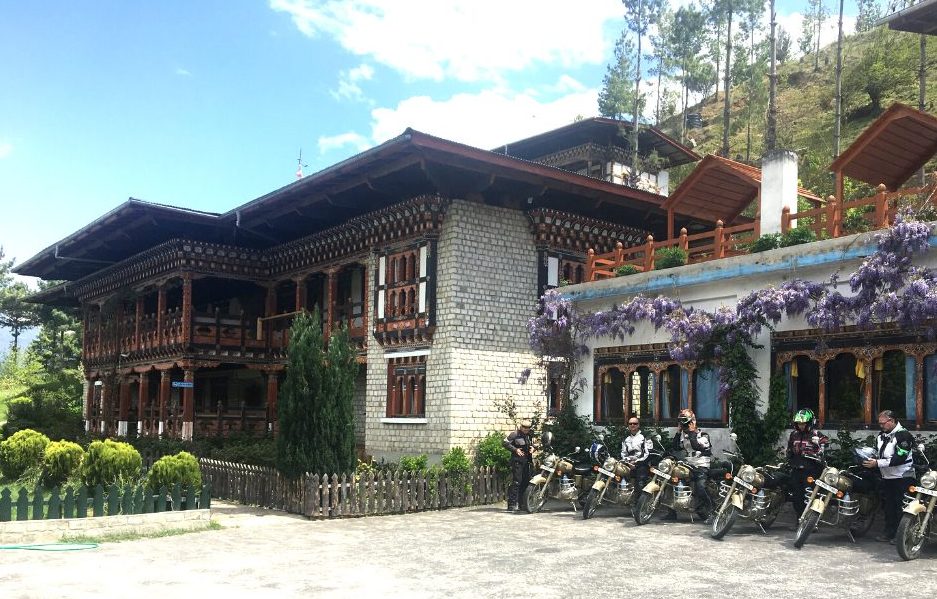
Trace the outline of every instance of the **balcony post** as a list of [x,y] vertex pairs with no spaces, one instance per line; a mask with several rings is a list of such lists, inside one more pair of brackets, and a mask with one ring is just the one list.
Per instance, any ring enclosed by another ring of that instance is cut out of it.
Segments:
[[128,426],[130,403],[130,384],[129,379],[118,372],[118,391],[119,395],[117,436],[127,436],[128,432]]
[[157,347],[161,347],[164,339],[163,328],[165,322],[164,318],[164,314],[166,310],[166,290],[165,285],[160,285],[157,294],[157,305],[156,328],[157,326],[156,339]]
[[587,281],[595,281],[595,251],[593,248],[589,248],[587,252],[586,265],[586,273]]
[[183,346],[187,348],[191,345],[192,321],[192,274],[186,271],[183,275],[182,317],[182,338]]
[[624,262],[624,248],[622,242],[618,241],[615,248],[615,261],[614,268],[616,269],[622,266]]
[[[182,389],[183,401],[182,436],[182,440],[190,440],[193,438],[194,424],[194,389],[191,385]],[[191,384],[194,383],[194,370],[190,367],[184,370],[184,381]]]
[[648,235],[647,238],[645,247],[644,272],[648,272],[653,270],[655,265],[654,248],[654,239],[653,235]]
[[137,423],[137,436],[144,436],[144,426],[146,409],[149,402],[148,393],[148,389],[149,371],[144,371],[140,373],[138,392]]
[[158,426],[157,433],[161,438],[165,432],[165,426],[167,418],[167,410],[170,397],[171,387],[171,377],[170,370],[162,370],[160,374],[159,401],[158,410]]
[[132,349],[135,351],[139,351],[141,346],[141,330],[144,306],[143,297],[141,296],[136,299],[135,313],[135,317],[134,340]]
[[877,188],[877,193],[875,197],[875,215],[876,219],[875,226],[877,228],[883,228],[888,226],[887,186],[883,183],[880,183]]
[[688,253],[689,248],[688,247],[688,233],[686,227],[681,228],[680,235],[680,243],[679,247]]
[[715,258],[724,258],[723,233],[724,224],[722,220],[717,220],[716,227],[714,234],[714,249],[713,253]]
[[270,370],[265,373],[267,386],[266,393],[267,415],[267,432],[274,432],[278,418],[277,410],[278,388],[278,372]]
[[[332,328],[335,315],[335,311],[337,299],[337,272],[334,268],[327,271],[327,296],[326,303],[327,307],[323,333],[325,338],[328,339],[331,333]],[[401,304],[398,301],[398,306]]]

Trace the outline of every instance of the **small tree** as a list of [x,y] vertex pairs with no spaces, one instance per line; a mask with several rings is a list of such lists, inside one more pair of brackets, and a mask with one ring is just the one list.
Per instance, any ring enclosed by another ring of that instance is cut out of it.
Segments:
[[354,390],[357,367],[354,350],[344,328],[334,331],[327,349],[324,341],[319,312],[300,314],[294,321],[291,329],[286,379],[280,393],[278,403],[279,433],[277,437],[277,466],[286,476],[296,478],[306,471],[328,473],[352,470],[354,466],[354,446],[355,442],[353,406]]
[[277,405],[279,429],[277,437],[277,468],[287,476],[293,478],[300,476],[304,472],[314,470],[317,463],[317,420],[314,405],[322,396],[324,366],[323,339],[319,314],[316,310],[311,316],[304,313],[295,318],[291,327],[286,378],[280,391]]

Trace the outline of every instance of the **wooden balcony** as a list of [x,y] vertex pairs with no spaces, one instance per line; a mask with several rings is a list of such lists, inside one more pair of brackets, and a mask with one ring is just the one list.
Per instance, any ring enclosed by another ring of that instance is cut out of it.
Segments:
[[[593,249],[589,249],[586,262],[587,270],[586,282],[615,277],[617,268],[630,264],[640,272],[655,270],[654,255],[659,248],[678,247],[687,251],[689,265],[749,253],[748,246],[760,236],[759,222],[724,228],[722,221],[718,221],[715,230],[689,235],[683,228],[679,237],[657,242],[649,235],[645,244],[624,248],[620,242],[614,251],[603,254],[595,254]],[[799,220],[807,222],[799,224],[811,229],[818,239],[836,238],[853,233],[844,231],[844,224],[847,211],[854,209],[863,210],[862,218],[867,221],[869,230],[886,228],[894,222],[900,200],[919,196],[919,204],[937,204],[937,182],[933,182],[925,186],[909,188],[889,192],[884,184],[879,185],[876,195],[840,203],[832,195],[825,206],[795,213],[785,207],[782,213],[781,223],[782,233],[786,233]]]

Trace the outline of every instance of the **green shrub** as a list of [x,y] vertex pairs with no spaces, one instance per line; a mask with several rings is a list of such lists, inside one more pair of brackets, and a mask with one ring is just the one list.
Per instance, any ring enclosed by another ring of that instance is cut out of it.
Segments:
[[687,264],[688,258],[687,252],[681,248],[677,247],[667,247],[657,249],[655,253],[655,270],[660,270],[682,266]]
[[165,456],[154,462],[147,474],[145,485],[148,492],[157,492],[162,486],[170,491],[177,482],[185,489],[191,487],[201,489],[202,481],[198,460],[190,453],[183,451],[175,455]]
[[399,461],[399,470],[404,471],[421,471],[427,469],[428,459],[427,454],[422,454],[417,456],[402,456]]
[[812,242],[817,240],[816,236],[812,229],[804,227],[799,227],[788,230],[789,231],[781,236],[780,247],[788,247]]
[[30,429],[25,429],[17,432],[0,443],[0,470],[5,478],[12,481],[19,478],[30,469],[38,469],[41,465],[44,452],[50,441],[46,435]]
[[81,469],[82,482],[91,489],[100,484],[105,486],[124,481],[136,481],[140,476],[142,465],[142,460],[139,452],[128,443],[118,442],[108,439],[103,441],[95,441],[90,444],[84,457]]
[[457,446],[453,447],[443,455],[441,460],[444,470],[450,473],[460,473],[464,474],[469,472],[471,468],[471,463],[467,455],[462,447]]
[[503,446],[504,435],[496,431],[493,431],[479,441],[476,452],[476,464],[481,467],[491,467],[500,472],[505,473],[509,471],[510,467],[510,460],[511,456],[510,451]]
[[552,432],[553,436],[552,450],[559,455],[565,455],[571,453],[576,446],[586,450],[588,449],[595,437],[595,432],[586,416],[576,414],[575,409],[572,402],[565,402],[553,422],[544,424],[543,432]]
[[642,272],[637,266],[630,264],[626,264],[618,267],[615,271],[615,277],[627,276],[635,274]]
[[865,208],[853,208],[847,210],[842,223],[843,232],[846,234],[853,234],[867,232],[871,230],[871,224],[864,216],[867,211]]
[[763,235],[749,245],[749,252],[756,253],[779,248],[781,243],[781,233],[769,233],[764,235]]
[[48,444],[43,454],[41,481],[46,488],[60,486],[66,482],[72,475],[78,471],[84,456],[84,450],[77,443],[63,440]]

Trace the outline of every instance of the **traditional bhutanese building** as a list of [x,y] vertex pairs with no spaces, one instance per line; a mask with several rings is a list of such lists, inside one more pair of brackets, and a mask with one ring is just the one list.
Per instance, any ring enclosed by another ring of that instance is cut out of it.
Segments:
[[[827,283],[838,272],[837,292],[850,297],[849,275],[877,248],[870,231],[890,226],[902,201],[933,212],[937,191],[932,177],[923,186],[915,175],[937,155],[937,117],[900,104],[895,104],[868,126],[830,166],[836,192],[824,201],[797,186],[797,158],[783,151],[764,160],[760,169],[707,155],[661,206],[688,216],[714,215],[727,221],[698,234],[669,228],[667,238],[588,255],[586,282],[563,289],[579,313],[594,313],[642,296],[662,295],[678,299],[683,306],[712,311],[722,306],[734,309],[738,301],[754,291],[795,279]],[[761,409],[766,409],[771,377],[782,377],[791,414],[805,407],[816,413],[820,426],[829,431],[875,429],[877,412],[890,409],[909,430],[937,431],[937,346],[931,325],[912,330],[885,323],[864,329],[851,325],[823,335],[802,318],[782,318],[774,329],[762,331],[750,353],[757,370]],[[691,408],[719,445],[727,444],[728,409],[719,387],[718,366],[673,359],[668,349],[669,333],[642,322],[626,339],[601,337],[590,340],[590,353],[577,374],[586,384],[576,409],[597,424],[619,423],[629,414],[663,426],[674,426],[680,409]],[[750,254],[749,243],[765,233],[785,233],[798,224],[813,231],[817,242]],[[654,271],[655,252],[666,247],[680,247],[688,253],[688,265]],[[866,198],[846,199],[843,194],[845,178],[875,189]],[[937,251],[922,255],[915,264],[937,269]],[[629,265],[637,274],[614,278],[615,271]],[[937,247],[937,237],[931,237],[931,248]]]
[[643,155],[656,154],[655,167],[630,178],[626,124],[597,117],[487,151],[411,130],[380,145],[221,214],[209,213],[131,199],[17,266],[16,273],[63,283],[36,295],[36,301],[80,310],[84,328],[82,361],[86,380],[83,415],[89,432],[189,438],[247,432],[259,435],[276,430],[278,388],[283,381],[290,325],[297,312],[319,309],[325,334],[345,325],[358,349],[359,372],[355,398],[357,444],[362,451],[377,456],[423,453],[438,456],[454,445],[466,446],[505,422],[494,402],[511,397],[526,410],[544,398],[541,386],[517,384],[518,373],[536,363],[528,348],[526,325],[543,291],[564,281],[585,281],[589,250],[601,254],[645,242],[649,235],[664,239],[675,227],[692,231],[711,230],[724,215],[667,205],[668,169],[697,160],[699,156],[654,128],[642,128],[639,146]]

